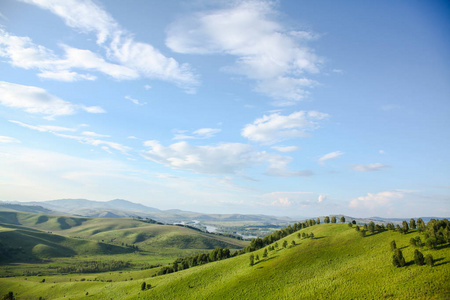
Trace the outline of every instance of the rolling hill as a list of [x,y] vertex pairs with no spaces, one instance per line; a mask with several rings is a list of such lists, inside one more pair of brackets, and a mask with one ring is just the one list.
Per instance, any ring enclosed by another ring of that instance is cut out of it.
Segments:
[[[44,284],[41,277],[21,277],[1,279],[0,293],[4,294],[12,290],[22,299],[33,299],[39,296],[49,299],[68,297],[72,299],[83,299],[88,295],[96,299],[288,299],[445,299],[450,297],[450,275],[449,268],[450,248],[448,244],[442,245],[433,250],[418,248],[424,255],[432,254],[436,263],[433,267],[416,265],[413,260],[415,247],[410,245],[409,240],[419,234],[416,230],[404,235],[393,231],[376,232],[362,238],[355,229],[343,224],[322,224],[306,228],[277,241],[278,247],[269,251],[267,258],[263,257],[264,250],[276,244],[270,245],[254,252],[161,276],[151,277],[156,272],[151,270],[124,274],[116,272],[88,277],[86,281],[80,281],[80,276],[70,275],[48,277]],[[402,250],[407,263],[405,267],[396,268],[392,264],[392,252],[389,245],[392,240],[396,241],[397,247]],[[302,238],[298,233],[314,233],[314,238]],[[251,267],[249,261],[250,255],[260,256]],[[150,285],[148,289],[141,290],[143,281]],[[289,246],[284,249],[282,245],[285,240]]]

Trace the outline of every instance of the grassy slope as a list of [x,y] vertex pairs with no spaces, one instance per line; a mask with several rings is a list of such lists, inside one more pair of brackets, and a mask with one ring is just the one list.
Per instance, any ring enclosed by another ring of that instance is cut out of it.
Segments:
[[[394,239],[408,262],[412,261],[414,248],[409,245],[409,239],[418,234],[414,233],[404,235],[394,232],[384,232],[363,238],[346,225],[332,224],[324,224],[305,229],[304,232],[314,232],[316,239],[298,239],[296,233],[285,238],[290,243],[293,239],[298,244],[293,247],[269,252],[269,257],[250,267],[248,254],[167,275],[150,278],[151,270],[128,274],[114,273],[103,275],[102,279],[106,280],[111,279],[112,283],[93,281],[75,282],[68,277],[48,277],[46,283],[38,283],[39,277],[25,279],[21,278],[1,279],[0,294],[11,290],[17,292],[25,299],[40,296],[50,299],[62,298],[66,295],[73,299],[82,299],[88,291],[90,296],[97,299],[133,299],[137,298],[146,299],[298,299],[365,299],[393,298],[398,299],[441,299],[450,297],[450,263],[450,247],[430,251],[422,249],[424,255],[431,253],[437,261],[435,267],[419,266],[412,263],[403,268],[396,268],[391,265],[392,253],[388,244]],[[154,286],[149,290],[140,292],[140,285],[144,280]],[[263,249],[253,253],[262,259]],[[123,279],[135,275],[133,281]],[[283,239],[277,243],[282,245]]]
[[[0,212],[0,242],[9,249],[13,248],[18,251],[9,251],[9,257],[0,257],[0,276],[35,273],[50,274],[55,272],[56,267],[78,263],[82,261],[102,260],[117,260],[128,261],[133,264],[133,269],[145,268],[151,265],[165,264],[171,262],[178,257],[193,255],[218,247],[241,248],[249,243],[222,236],[208,234],[183,227],[175,226],[150,224],[131,219],[107,219],[49,216],[29,213],[7,212]],[[134,245],[139,247],[139,252],[125,245]],[[36,263],[44,258],[47,264]]]

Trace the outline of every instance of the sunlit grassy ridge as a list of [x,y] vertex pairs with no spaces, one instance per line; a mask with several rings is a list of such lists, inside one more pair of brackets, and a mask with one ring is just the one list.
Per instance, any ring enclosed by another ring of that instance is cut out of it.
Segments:
[[[431,253],[436,261],[435,267],[415,265],[413,261],[414,247],[410,246],[409,239],[419,234],[414,231],[406,235],[395,232],[387,231],[362,237],[354,229],[342,224],[322,224],[303,229],[299,232],[314,233],[315,239],[298,239],[297,232],[278,241],[279,250],[269,251],[268,257],[263,259],[264,248],[251,253],[162,276],[151,277],[155,272],[151,270],[136,272],[91,275],[92,280],[96,278],[105,282],[91,281],[75,282],[81,276],[46,277],[46,283],[39,283],[43,277],[17,278],[1,279],[2,285],[0,292],[4,294],[10,290],[18,293],[19,297],[30,300],[39,296],[50,299],[69,297],[73,299],[83,299],[87,293],[94,299],[276,299],[376,299],[384,298],[403,299],[444,299],[450,297],[450,248],[445,245],[436,250],[420,249],[425,254]],[[389,245],[391,240],[395,240],[398,248],[401,248],[408,264],[402,268],[392,267],[392,252]],[[250,254],[261,257],[253,267],[248,264]],[[140,287],[143,281],[152,285],[150,289],[141,292]],[[284,249],[281,245],[285,239],[290,246],[293,239],[297,245]]]

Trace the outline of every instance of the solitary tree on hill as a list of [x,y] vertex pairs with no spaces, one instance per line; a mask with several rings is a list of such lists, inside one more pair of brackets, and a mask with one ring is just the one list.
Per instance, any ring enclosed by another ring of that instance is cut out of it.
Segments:
[[395,240],[392,240],[390,244],[391,250],[393,251],[397,248],[396,245]]
[[414,219],[412,218],[411,217],[409,227],[412,229],[416,229],[416,223]]
[[414,260],[416,264],[420,266],[425,264],[424,256],[423,255],[419,250],[415,249],[414,254]]
[[396,248],[394,252],[393,259],[393,265],[396,267],[402,267],[406,265],[405,259],[404,258],[400,249]]

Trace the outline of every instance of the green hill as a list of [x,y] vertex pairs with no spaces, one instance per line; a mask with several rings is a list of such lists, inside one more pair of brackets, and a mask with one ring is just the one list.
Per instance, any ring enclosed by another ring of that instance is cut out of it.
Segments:
[[[80,278],[68,275],[47,277],[44,284],[41,277],[17,278],[1,278],[0,291],[1,295],[13,290],[22,299],[34,299],[41,296],[47,299],[55,299],[67,297],[74,299],[84,299],[87,294],[94,299],[287,299],[446,299],[450,297],[450,248],[448,244],[441,245],[435,249],[417,248],[425,255],[431,253],[435,261],[434,267],[416,265],[413,260],[415,247],[410,245],[410,238],[419,235],[415,230],[405,235],[392,231],[385,231],[361,237],[354,229],[342,224],[323,224],[309,227],[277,241],[279,247],[267,252],[269,257],[263,258],[264,250],[273,244],[254,252],[161,276],[151,277],[156,272],[151,270],[123,274],[116,272],[96,276],[81,282]],[[392,264],[392,252],[389,245],[392,240],[396,241],[397,247],[402,250],[407,263],[405,267],[396,268]],[[297,233],[314,233],[314,238],[300,238]],[[255,265],[249,266],[250,255],[259,256],[260,260],[255,260]],[[151,289],[141,290],[141,285],[144,281],[151,285]],[[283,241],[288,243],[289,247],[283,248]]]

